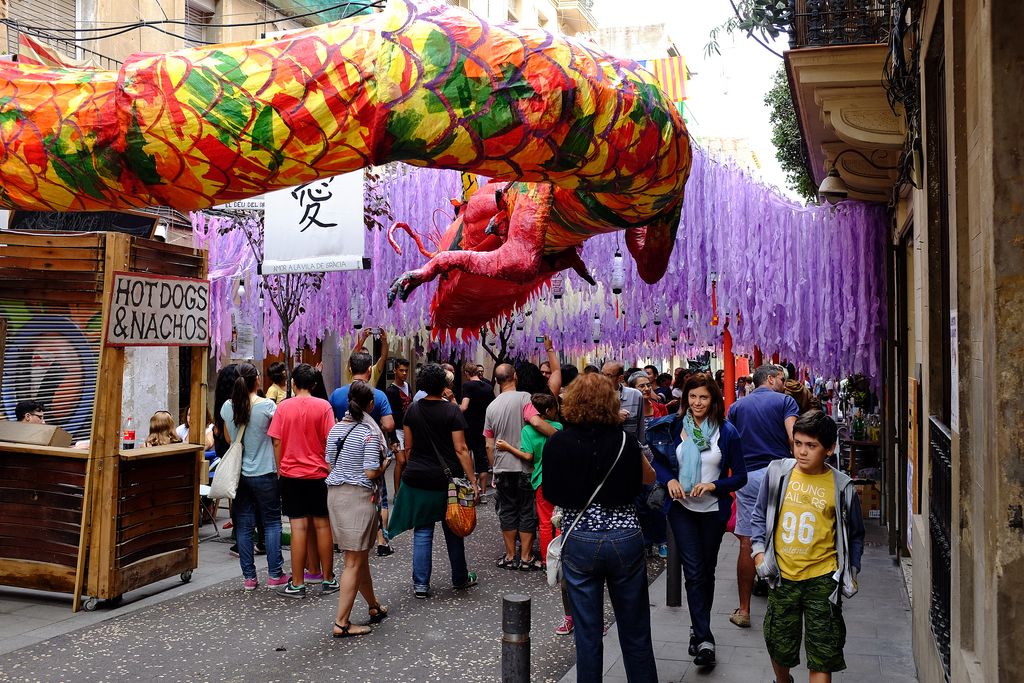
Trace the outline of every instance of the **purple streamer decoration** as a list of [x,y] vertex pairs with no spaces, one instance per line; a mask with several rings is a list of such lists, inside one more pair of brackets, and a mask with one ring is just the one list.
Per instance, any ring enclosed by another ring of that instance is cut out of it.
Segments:
[[[822,376],[838,377],[855,371],[877,379],[886,327],[884,262],[888,219],[884,206],[849,201],[833,206],[799,206],[732,165],[710,159],[697,147],[676,245],[665,276],[653,286],[642,282],[630,257],[625,259],[625,288],[620,295],[611,294],[612,254],[624,245],[623,232],[595,236],[585,243],[582,255],[600,285],[592,288],[571,271],[565,271],[565,296],[556,302],[548,289],[528,304],[525,328],[514,337],[521,349],[532,350],[535,335],[551,335],[557,348],[571,356],[617,357],[631,360],[664,359],[722,347],[723,323],[728,319],[735,353],[751,353],[757,345],[767,354],[775,353]],[[328,333],[347,334],[353,329],[349,313],[353,296],[364,299],[364,325],[384,327],[395,335],[428,337],[429,306],[437,284],[421,286],[407,302],[386,308],[387,287],[401,273],[421,266],[425,258],[405,234],[396,235],[404,251],[397,255],[380,229],[367,236],[367,254],[373,262],[370,271],[328,273],[320,290],[309,295],[304,312],[292,327],[292,346],[314,345]],[[239,231],[218,235],[222,220],[196,213],[192,217],[197,241],[210,250],[213,346],[222,351],[230,341],[232,299],[238,277],[246,283],[246,296],[240,307],[242,314],[263,322],[263,338],[270,353],[281,348],[281,328],[275,312],[259,310],[256,263]],[[416,168],[397,164],[384,168],[378,190],[388,198],[394,220],[408,223],[430,249],[454,217],[449,200],[461,196],[460,175],[454,171]],[[445,354],[475,355],[477,341],[433,343]],[[717,273],[718,327],[713,325],[711,272]],[[600,315],[600,344],[593,343],[593,318]],[[661,324],[653,324],[656,310]]]

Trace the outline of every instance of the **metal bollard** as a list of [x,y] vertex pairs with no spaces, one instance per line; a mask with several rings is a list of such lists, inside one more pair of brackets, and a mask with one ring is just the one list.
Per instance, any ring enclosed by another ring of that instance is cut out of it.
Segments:
[[502,626],[502,683],[528,683],[530,679],[530,649],[531,601],[529,596],[517,594],[503,595]]
[[666,589],[666,605],[672,607],[679,607],[682,603],[682,572],[676,540],[673,533],[671,525],[667,525],[667,535],[668,555],[666,569],[667,580]]

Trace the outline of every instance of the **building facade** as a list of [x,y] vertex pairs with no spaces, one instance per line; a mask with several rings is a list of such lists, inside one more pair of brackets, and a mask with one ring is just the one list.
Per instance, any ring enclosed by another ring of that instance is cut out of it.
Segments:
[[1015,0],[929,0],[819,3],[794,0],[787,68],[803,130],[808,168],[818,182],[828,181],[832,201],[846,196],[888,203],[892,213],[888,305],[890,350],[885,360],[887,420],[884,515],[890,534],[890,551],[912,562],[914,650],[920,681],[1019,681],[1024,670],[1020,615],[1024,610],[1024,398],[1024,183],[1024,117],[1018,87],[1024,84],[1023,4]]

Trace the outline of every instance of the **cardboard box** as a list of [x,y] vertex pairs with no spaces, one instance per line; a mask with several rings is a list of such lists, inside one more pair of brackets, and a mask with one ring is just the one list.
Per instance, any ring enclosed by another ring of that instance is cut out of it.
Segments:
[[56,425],[52,425],[11,421],[7,420],[0,420],[0,441],[10,442],[22,444],[64,447],[70,447],[72,443],[72,435]]
[[855,485],[861,502],[862,517],[865,519],[879,519],[881,515],[881,500],[880,491],[876,483]]

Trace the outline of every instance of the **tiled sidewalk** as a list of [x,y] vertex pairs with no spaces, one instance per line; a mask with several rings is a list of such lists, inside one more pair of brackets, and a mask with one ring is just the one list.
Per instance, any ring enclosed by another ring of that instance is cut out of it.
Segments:
[[[775,680],[765,647],[761,627],[767,599],[754,597],[752,604],[752,628],[740,629],[729,623],[728,618],[737,603],[735,572],[738,543],[732,534],[726,534],[720,555],[712,624],[717,643],[717,666],[713,669],[697,669],[687,651],[689,620],[683,593],[683,607],[665,607],[666,572],[651,585],[651,614],[653,635],[660,681],[671,682],[759,683]],[[884,531],[869,523],[868,536],[859,579],[860,590],[857,596],[844,602],[844,614],[848,632],[845,654],[847,669],[832,676],[837,683],[864,682],[906,683],[917,680],[911,649],[911,611],[901,571],[893,563],[884,544]],[[613,625],[604,641],[605,683],[625,683],[626,679],[618,646],[617,629]],[[806,667],[794,668],[794,680],[807,681]],[[562,683],[575,682],[574,668],[562,679]]]

